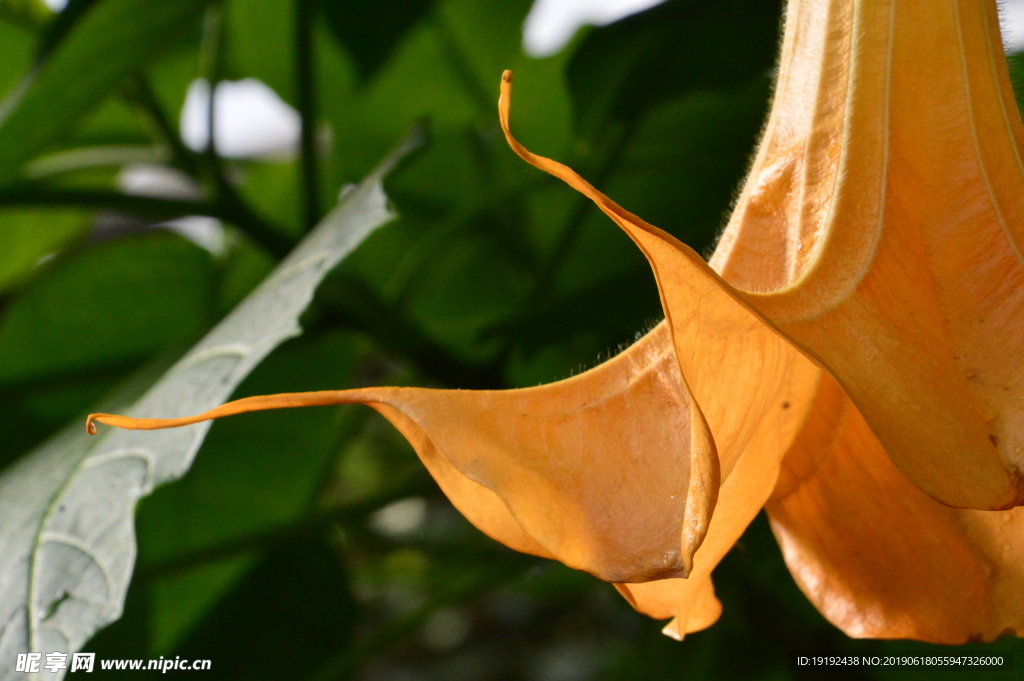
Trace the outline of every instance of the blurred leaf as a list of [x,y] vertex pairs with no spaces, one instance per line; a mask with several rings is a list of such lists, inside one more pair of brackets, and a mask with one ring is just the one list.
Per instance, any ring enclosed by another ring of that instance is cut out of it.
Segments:
[[[322,146],[321,167],[324,184],[324,196],[329,194],[326,188],[336,188],[352,181],[360,176],[359,168],[353,167],[349,151],[337,142],[343,131],[356,132],[358,114],[356,110],[358,71],[351,58],[332,36],[326,26],[317,25],[313,36],[314,42],[315,83],[313,88],[317,96],[317,114],[321,120],[318,132]],[[347,143],[359,142],[359,135],[346,135]],[[372,146],[375,140],[362,140],[362,146]],[[373,155],[368,153],[368,163],[372,163]]]
[[78,126],[69,138],[77,145],[144,145],[153,141],[142,115],[121,98],[111,97],[101,102],[81,118]]
[[320,538],[294,541],[274,549],[248,574],[176,652],[186,659],[216,659],[215,667],[204,675],[212,679],[242,678],[255,681],[303,678],[333,653],[350,642],[355,634],[356,607],[347,583],[347,576],[339,555]]
[[584,334],[594,334],[603,340],[598,349],[605,349],[609,340],[623,337],[651,326],[653,321],[660,320],[663,315],[655,290],[652,297],[649,267],[642,266],[636,270],[607,279],[577,293],[547,302],[527,317],[505,320],[488,331],[492,334],[500,334],[516,338],[525,353],[532,354],[561,340]]
[[117,167],[129,164],[155,164],[166,163],[169,159],[169,155],[165,149],[155,145],[127,144],[129,145],[103,145],[79,147],[39,157],[25,166],[25,173],[30,179],[37,179],[92,168]]
[[0,319],[0,385],[104,366],[110,364],[136,362],[172,344],[192,341],[209,325],[214,275],[208,253],[178,236],[165,233],[156,233],[104,243],[58,263],[9,305]]
[[296,105],[294,48],[295,36],[295,9],[293,0],[228,0],[225,5],[226,46],[229,56],[227,77],[254,77],[265,83],[292,106]]
[[[201,620],[235,584],[249,572],[257,561],[258,556],[250,552],[219,560],[212,560],[189,570],[176,571],[156,581],[146,589],[139,589],[139,582],[134,581],[128,597],[129,601],[136,590],[149,601],[150,609],[141,646],[146,655],[167,655],[180,643],[182,638],[193,630],[196,622]],[[90,642],[90,649],[103,649],[103,636],[107,633],[115,635],[132,623],[121,620],[102,632]]]
[[303,231],[299,221],[300,212],[299,208],[300,200],[298,195],[299,179],[298,169],[295,163],[287,162],[248,163],[240,174],[244,178],[238,189],[241,194],[259,214],[270,220],[271,223],[284,229],[289,237],[298,238]]
[[228,252],[225,262],[217,303],[217,309],[224,314],[236,305],[262,280],[271,272],[275,263],[272,257],[262,249],[247,240],[240,240]]
[[379,0],[373,3],[355,2],[342,2],[338,0],[320,0],[329,28],[353,58],[363,79],[371,77],[388,58],[395,47],[412,27],[431,11],[435,0]]
[[139,71],[169,43],[177,38],[190,21],[195,20],[209,0],[164,0],[154,3],[143,0],[106,0],[85,14],[44,62],[24,80],[20,87],[0,104],[0,184],[15,179],[25,161],[68,135],[73,126],[123,82],[125,78]]
[[621,152],[618,165],[609,175],[605,191],[645,219],[676,236],[700,252],[709,251],[728,217],[734,195],[743,179],[767,112],[771,83],[767,77],[758,75],[733,87],[710,91],[702,90],[659,102],[645,111]]
[[[484,359],[493,354],[493,343],[481,343],[480,330],[515,312],[529,290],[529,274],[499,241],[481,234],[471,234],[447,245],[435,253],[417,281],[407,300],[408,313],[430,337],[457,350],[462,356]],[[451,272],[459,272],[459,278],[451,276]]]
[[0,253],[4,254],[0,262],[0,293],[24,276],[38,263],[41,258],[58,250],[88,227],[86,215],[77,211],[59,210],[9,210],[0,212]]
[[[28,650],[75,651],[97,630],[120,616],[135,556],[132,514],[137,500],[156,486],[184,475],[209,428],[208,424],[160,434],[110,430],[95,439],[85,434],[78,423],[71,426],[0,476],[0,537],[5,538],[0,567],[5,583],[0,599],[0,680],[13,679],[15,654]],[[206,409],[222,402],[239,382],[280,342],[299,333],[297,317],[309,302],[320,279],[372,231],[391,218],[381,184],[382,177],[417,140],[411,139],[397,150],[313,231],[261,286],[154,385],[129,411],[134,414],[180,414]],[[57,673],[42,678],[60,678]]]
[[42,33],[37,53],[39,58],[45,58],[92,6],[96,4],[96,0],[68,0],[67,4],[48,24]]
[[171,128],[180,139],[180,115],[183,108],[189,85],[200,76],[200,52],[201,32],[197,30],[189,34],[169,50],[167,54],[155,62],[148,71],[148,81],[157,106]]
[[0,21],[21,27],[28,30],[34,31],[44,26],[52,20],[54,13],[42,0],[3,0],[0,4]]
[[524,56],[521,47],[523,22],[533,4],[532,0],[508,0],[498,3],[483,3],[472,0],[444,0],[440,3],[438,23],[448,35],[446,39],[456,41],[449,47],[458,51],[448,57],[451,61],[462,60],[467,71],[462,77],[475,79],[475,86],[487,91],[487,100],[496,99],[495,94],[502,69],[509,68],[510,62]]
[[426,118],[431,121],[432,130],[446,129],[472,123],[477,111],[474,101],[467,96],[454,72],[449,68],[443,53],[437,29],[424,21],[413,29],[388,62],[368,85],[359,102],[358,127],[337,128],[339,148],[350,148],[360,153],[359,161],[366,163],[367,140],[360,139],[368,133],[373,135],[377,145],[417,119]]
[[587,136],[595,134],[609,118],[634,119],[653,104],[694,90],[728,88],[768,71],[774,64],[781,5],[778,0],[721,0],[714,2],[699,0],[671,0],[664,4],[591,32],[573,57],[567,75],[577,114],[577,130]]
[[[508,150],[497,125],[496,104],[501,69],[515,67],[524,91],[515,118],[516,133],[550,153],[564,152],[571,143],[571,112],[562,72],[566,57],[534,61],[521,52],[521,27],[530,2],[481,3],[464,0],[445,0],[413,30],[361,92],[357,106],[360,112],[337,137],[337,154],[347,161],[366,153],[367,137],[353,132],[370,129],[380,138],[388,128],[403,125],[404,117],[417,113],[430,117],[434,133],[431,147],[391,181],[391,193],[402,210],[403,220],[393,230],[374,238],[348,266],[436,341],[468,361],[478,362],[494,356],[497,346],[478,337],[485,326],[517,311],[532,289],[532,277],[550,235],[538,235],[524,205],[525,196],[543,182]],[[545,222],[544,227],[558,230],[563,224]]]
[[[33,36],[26,30],[0,21],[0,98],[6,96],[21,77],[25,74],[32,62]],[[8,4],[10,0],[0,0],[0,9]]]

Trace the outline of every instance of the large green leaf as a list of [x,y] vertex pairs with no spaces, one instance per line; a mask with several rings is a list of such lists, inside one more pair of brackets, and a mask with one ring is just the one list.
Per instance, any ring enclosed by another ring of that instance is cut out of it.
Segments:
[[[188,470],[210,424],[155,433],[109,430],[96,439],[88,436],[77,422],[12,467],[0,479],[0,641],[0,680],[15,679],[14,660],[19,651],[77,651],[94,632],[120,616],[136,553],[132,516],[136,501],[158,485],[180,477]],[[128,413],[173,416],[205,410],[227,399],[236,385],[280,342],[301,332],[296,321],[323,276],[377,227],[392,218],[380,181],[397,159],[419,141],[411,137],[346,198],[260,286],[133,405]],[[64,674],[43,672],[39,677],[58,679]]]
[[[303,679],[333,653],[354,638],[356,607],[342,563],[335,552],[317,538],[300,537],[273,549],[180,647],[181,656],[190,659],[216,659],[218,664],[232,670],[234,677],[255,681],[276,681],[280,679]],[[272,612],[273,625],[266,620]]]
[[403,214],[403,221],[386,235],[373,239],[350,264],[351,269],[429,338],[464,360],[479,364],[495,356],[496,344],[479,341],[481,329],[516,312],[532,289],[532,271],[552,240],[544,231],[552,221],[546,221],[539,231],[523,212],[523,197],[540,184],[552,184],[510,152],[497,124],[496,101],[502,69],[515,68],[519,89],[513,116],[516,134],[539,151],[563,159],[571,141],[571,112],[562,72],[565,56],[544,60],[527,59],[521,52],[521,26],[530,2],[478,3],[468,0],[443,0],[427,20],[411,30],[372,79],[360,91],[347,123],[339,114],[332,120],[341,132],[335,138],[342,164],[371,155],[367,140],[386,139],[412,115],[429,116],[433,127],[432,146],[395,179],[390,189]]
[[33,49],[33,38],[31,33],[19,27],[0,21],[0,97],[6,95],[17,82],[18,78],[22,75],[31,63]]
[[88,224],[83,214],[77,211],[61,210],[13,210],[0,213],[0,253],[4,254],[0,262],[0,293],[24,276],[45,256],[57,251],[69,241],[84,231]]
[[175,343],[185,347],[209,327],[214,274],[209,253],[176,235],[159,232],[100,244],[55,264],[9,304],[0,320],[0,387],[68,373],[94,370],[105,366],[137,362]]
[[29,73],[16,90],[0,103],[0,184],[15,178],[24,163],[55,142],[67,136],[76,122],[120,86],[125,78],[140,70],[198,16],[209,0],[162,0],[158,2],[143,0],[105,0],[87,11],[38,68]]
[[[62,209],[31,209],[0,212],[0,253],[4,254],[0,271],[13,276],[12,288],[7,291],[0,317],[0,428],[0,471],[104,396],[137,367],[156,357],[182,352],[245,295],[237,295],[230,306],[214,308],[218,264],[208,253],[177,235],[157,231],[90,244],[80,242],[81,228],[90,226],[86,214]],[[37,266],[42,255],[54,254]],[[61,243],[69,238],[74,239],[64,248]]]
[[294,3],[290,0],[228,0],[225,5],[226,46],[229,52],[229,77],[254,77],[264,82],[286,101],[294,106],[296,102],[296,93],[293,81],[295,73],[294,46],[296,28]]
[[428,13],[434,4],[432,0],[385,0],[372,3],[346,3],[328,0],[322,0],[322,6],[329,28],[352,56],[363,78],[369,78],[387,60],[392,51],[412,26]]
[[40,38],[38,52],[40,57],[45,56],[61,41],[74,26],[98,0],[68,0],[63,9],[45,27]]
[[45,4],[44,0],[4,0],[0,5],[0,21],[34,32],[43,27],[53,19],[53,11]]
[[585,135],[595,134],[611,118],[636,119],[649,107],[695,90],[730,88],[770,69],[774,64],[781,4],[778,0],[722,0],[711,3],[700,0],[674,0],[591,33],[573,57],[567,75],[577,114],[577,129]]
[[[745,173],[766,113],[771,83],[765,76],[756,76],[737,87],[713,91],[699,90],[684,96],[660,102],[647,110],[622,148],[617,165],[609,174],[603,190],[650,222],[669,232],[700,252],[708,252],[728,216],[730,205]],[[605,229],[606,221],[595,211],[590,212]]]

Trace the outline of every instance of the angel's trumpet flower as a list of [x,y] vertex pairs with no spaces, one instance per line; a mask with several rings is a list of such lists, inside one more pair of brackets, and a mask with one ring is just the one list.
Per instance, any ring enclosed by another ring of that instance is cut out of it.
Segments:
[[[912,638],[951,644],[1024,634],[1024,508],[995,512],[952,508],[943,504],[996,508],[1019,503],[1018,467],[1024,458],[1024,276],[1019,246],[1024,240],[1024,178],[1019,151],[1024,138],[1003,61],[995,3],[987,0],[790,0],[778,84],[769,123],[745,187],[711,264],[784,332],[842,380],[816,369],[796,434],[776,440],[786,448],[781,475],[766,508],[796,581],[827,618],[853,637]],[[713,622],[719,608],[702,581],[752,517],[750,503],[767,492],[765,481],[736,476],[725,480],[707,538],[695,556],[691,577],[620,587],[635,606],[654,617],[674,617],[665,632],[677,637]],[[778,451],[767,445],[763,471]]]
[[666,320],[625,352],[583,375],[535,389],[481,392],[380,388],[249,397],[196,416],[143,420],[95,413],[89,420],[127,428],[165,428],[260,409],[359,402],[375,407],[404,434],[452,502],[482,531],[516,549],[554,558],[614,583],[636,608],[657,618],[673,617],[665,632],[677,637],[712,624],[720,611],[710,574],[765,502],[788,563],[805,592],[830,620],[852,635],[958,642],[1024,632],[1024,511],[957,510],[1007,508],[1024,502],[1019,467],[1024,456],[1024,274],[1018,244],[1024,243],[1024,169],[1018,152],[1024,133],[1012,101],[993,0],[790,0],[773,111],[747,183],[710,266],[684,244],[619,207],[567,167],[523,149],[508,130],[511,73],[503,75],[499,114],[508,142],[525,160],[565,181],[594,201],[645,252],[658,284]]
[[794,0],[789,3],[777,92],[768,126],[746,186],[712,262],[773,323],[835,375],[900,470],[929,495],[950,506],[981,509],[1009,508],[1024,503],[1024,170],[1019,153],[1024,136],[1003,57],[995,0]]

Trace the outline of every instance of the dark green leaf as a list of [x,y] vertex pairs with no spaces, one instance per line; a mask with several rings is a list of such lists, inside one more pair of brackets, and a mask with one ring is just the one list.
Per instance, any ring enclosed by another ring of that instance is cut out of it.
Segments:
[[[32,53],[33,37],[31,33],[19,27],[0,21],[0,98],[7,96],[32,63]],[[5,0],[0,6],[6,5]]]
[[10,182],[30,158],[68,136],[76,123],[124,82],[126,78],[142,69],[200,15],[208,0],[165,0],[155,3],[144,0],[106,0],[85,14],[36,71],[27,76],[19,89],[0,104],[0,183]]
[[46,26],[41,37],[38,52],[38,58],[45,58],[68,33],[72,28],[85,14],[91,7],[95,5],[97,0],[69,0],[61,12]]
[[342,0],[319,0],[330,29],[353,58],[363,79],[369,78],[383,65],[399,42],[414,25],[430,12],[435,0],[379,0],[375,2],[346,2]]
[[294,45],[295,37],[295,12],[293,0],[228,0],[225,5],[225,41],[229,56],[227,78],[254,77],[264,82],[286,101],[296,106]]
[[44,256],[53,255],[71,240],[83,233],[88,226],[87,215],[79,211],[57,210],[9,210],[0,212],[0,253],[4,254],[0,262],[0,293],[27,275]]
[[695,90],[729,88],[771,69],[774,64],[781,5],[778,0],[721,0],[714,2],[699,0],[671,0],[652,9],[590,33],[573,57],[567,74],[577,116],[577,129],[587,136],[593,135],[610,118],[631,119],[658,102]]
[[55,263],[50,272],[13,301],[0,320],[0,384],[96,368],[113,363],[137,362],[165,347],[193,339],[212,321],[213,271],[208,253],[174,234],[156,233],[99,245],[61,262]]
[[4,0],[0,5],[0,21],[13,25],[19,26],[30,31],[35,31],[47,25],[53,19],[53,11],[41,0]]
[[302,679],[336,651],[350,644],[355,634],[356,605],[348,587],[346,571],[338,551],[333,550],[323,538],[300,540],[275,548],[238,585],[176,652],[183,658],[217,660],[215,668],[205,675],[212,679],[250,679],[256,681],[278,681],[282,679]]

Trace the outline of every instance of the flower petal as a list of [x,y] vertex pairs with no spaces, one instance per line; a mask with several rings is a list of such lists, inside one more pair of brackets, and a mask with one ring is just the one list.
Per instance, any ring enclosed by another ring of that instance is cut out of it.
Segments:
[[667,635],[680,639],[686,634],[710,626],[720,613],[720,606],[714,606],[711,573],[761,509],[775,487],[781,461],[795,439],[807,426],[809,408],[815,400],[820,370],[804,358],[798,357],[784,380],[785,388],[778,397],[778,401],[765,415],[751,440],[739,458],[730,476],[723,481],[716,509],[704,541],[694,556],[694,567],[688,579],[667,579],[640,584],[616,585],[637,610],[656,619],[675,618],[664,628]]
[[682,640],[686,634],[702,630],[714,624],[722,613],[722,605],[715,595],[712,579],[708,576],[701,578],[676,579],[662,580],[639,584],[617,584],[616,588],[636,610],[655,619],[672,619],[663,629],[663,633],[677,640]]
[[[405,434],[455,505],[485,532],[519,550],[553,557],[608,581],[623,583],[682,577],[691,573],[693,555],[704,539],[718,495],[720,475],[728,476],[749,445],[756,451],[775,434],[756,435],[788,408],[789,375],[811,365],[723,281],[691,249],[619,207],[565,166],[528,152],[513,138],[508,126],[511,74],[505,72],[498,109],[508,142],[521,157],[562,179],[589,197],[638,244],[650,260],[661,294],[667,320],[623,354],[582,375],[550,385],[514,391],[448,391],[407,388],[380,388],[247,398],[187,419],[140,419],[95,415],[94,420],[124,427],[145,428],[171,427],[245,411],[361,401],[377,409]],[[784,447],[761,456],[773,471]],[[761,479],[764,494],[756,497],[759,506],[772,483]],[[764,464],[757,456],[748,466]]]
[[824,373],[804,428],[784,460],[778,486],[766,508],[788,565],[801,588],[830,621],[852,637],[905,638],[950,644],[993,639],[1006,633],[1024,635],[1024,512],[1024,508],[993,512],[955,509],[939,503],[916,487],[892,463],[870,428],[836,382]]
[[511,134],[508,120],[511,97],[511,71],[503,73],[499,111],[502,127],[509,145],[527,162],[559,178],[590,199],[632,239],[645,255],[653,270],[682,375],[706,419],[718,449],[723,479],[727,477],[764,417],[784,388],[785,378],[796,362],[802,361],[799,352],[704,261],[695,251],[672,236],[623,209],[565,165],[529,152]]
[[836,376],[898,467],[918,486],[943,503],[961,508],[1000,509],[1024,503],[1024,260],[1024,168],[1020,153],[1024,136],[1007,75],[994,0],[794,0],[789,3],[777,95],[759,154],[713,262],[727,280],[749,290],[745,297]]
[[596,368],[569,379],[539,387],[505,391],[436,390],[413,388],[373,388],[261,396],[235,401],[194,417],[164,420],[92,415],[91,420],[128,428],[165,428],[251,411],[266,409],[361,402],[375,408],[405,435],[455,506],[484,532],[515,549],[557,559],[608,581],[638,581],[688,574],[693,554],[704,537],[718,493],[718,458],[704,420],[682,381],[666,326],[660,325],[628,350]]

